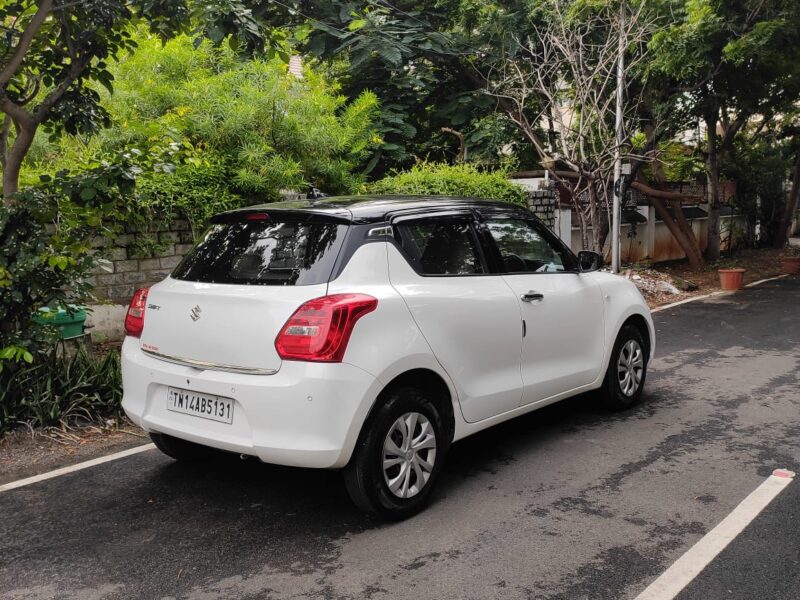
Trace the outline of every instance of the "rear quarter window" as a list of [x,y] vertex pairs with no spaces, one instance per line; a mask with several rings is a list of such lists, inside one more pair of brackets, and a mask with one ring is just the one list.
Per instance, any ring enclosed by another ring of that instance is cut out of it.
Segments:
[[463,217],[435,217],[400,223],[399,229],[404,240],[404,246],[419,271],[425,275],[460,276],[480,274],[485,272],[478,246],[478,242],[469,220]]
[[313,285],[329,281],[333,267],[348,226],[340,223],[283,219],[279,220],[263,220],[216,223],[210,227],[201,240],[176,268],[172,274],[175,279],[208,283],[258,285]]

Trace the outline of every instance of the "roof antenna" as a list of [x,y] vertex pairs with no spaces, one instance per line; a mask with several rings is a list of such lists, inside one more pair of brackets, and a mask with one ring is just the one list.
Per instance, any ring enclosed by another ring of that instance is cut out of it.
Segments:
[[311,200],[315,200],[327,197],[329,195],[324,193],[317,188],[312,186],[310,186],[309,190],[306,196],[307,199]]

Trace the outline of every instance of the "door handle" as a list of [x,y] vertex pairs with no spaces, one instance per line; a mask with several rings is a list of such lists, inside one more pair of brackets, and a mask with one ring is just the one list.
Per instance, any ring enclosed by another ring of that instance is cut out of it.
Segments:
[[544,296],[542,293],[536,292],[531,290],[531,291],[521,295],[520,298],[523,302],[528,302],[539,301],[543,300]]

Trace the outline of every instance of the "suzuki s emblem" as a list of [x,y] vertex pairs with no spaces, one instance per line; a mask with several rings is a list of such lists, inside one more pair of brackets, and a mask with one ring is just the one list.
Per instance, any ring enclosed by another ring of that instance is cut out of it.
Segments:
[[197,305],[191,309],[190,316],[192,320],[196,322],[200,317],[202,312],[200,307],[201,306]]

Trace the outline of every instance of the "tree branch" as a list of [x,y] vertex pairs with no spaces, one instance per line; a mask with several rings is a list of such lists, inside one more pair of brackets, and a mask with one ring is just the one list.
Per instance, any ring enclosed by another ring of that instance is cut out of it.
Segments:
[[0,73],[0,87],[4,87],[12,78],[21,64],[35,35],[52,9],[53,4],[53,0],[42,0],[36,12],[28,25],[22,34],[13,54],[5,66]]
[[[699,202],[704,199],[700,196],[696,196],[675,192],[663,190],[659,190],[641,181],[630,181],[627,186],[648,196],[665,200],[674,200],[682,202]],[[533,171],[523,171],[513,174],[512,178],[533,178],[544,177],[545,170],[535,170]],[[556,177],[568,179],[579,179],[581,175],[572,171],[556,170],[548,171]]]
[[8,97],[4,91],[0,90],[0,110],[12,118],[18,130],[20,125],[26,125],[31,123],[33,119],[33,116],[23,108],[15,103]]
[[442,127],[441,130],[444,133],[448,133],[456,137],[459,141],[458,162],[466,162],[467,158],[467,149],[466,144],[465,137],[463,133],[454,129],[447,127]]
[[80,58],[71,64],[70,69],[65,77],[57,87],[50,91],[37,108],[33,116],[37,124],[43,121],[49,111],[58,101],[65,92],[71,86],[84,70],[89,62],[89,58]]

